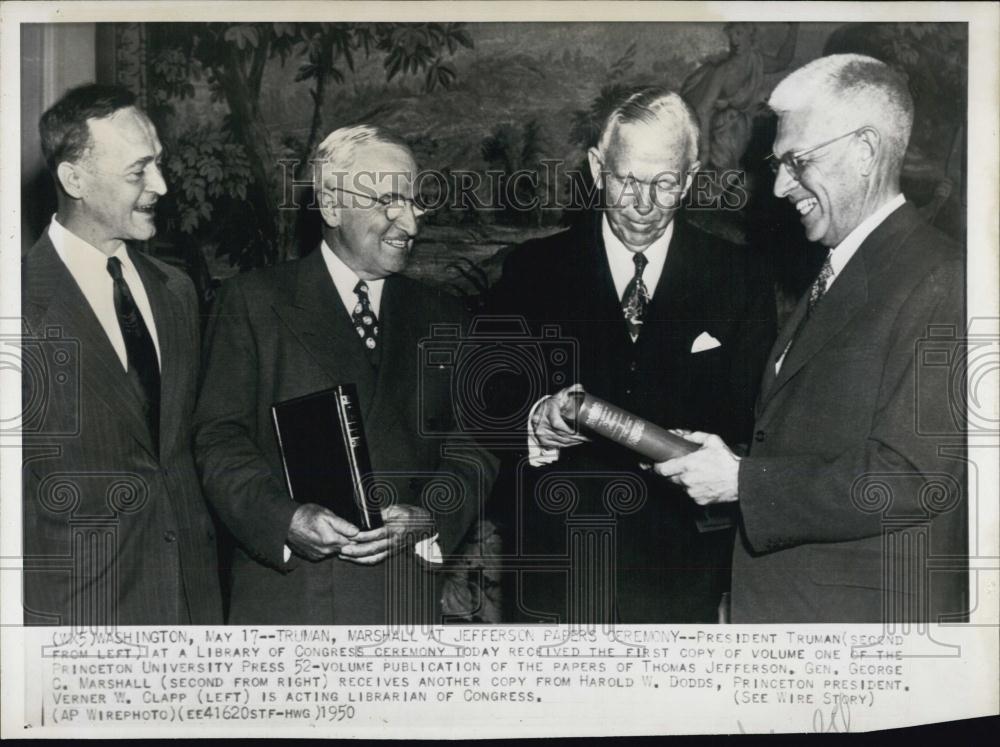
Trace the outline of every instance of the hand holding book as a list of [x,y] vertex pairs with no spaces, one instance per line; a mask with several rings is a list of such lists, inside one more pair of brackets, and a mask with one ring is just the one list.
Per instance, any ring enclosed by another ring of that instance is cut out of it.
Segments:
[[298,507],[293,515],[288,531],[286,541],[287,546],[298,555],[313,561],[317,561],[340,552],[343,548],[352,542],[359,532],[358,527],[338,516],[328,509],[315,503],[307,503]]
[[569,422],[575,423],[581,431],[603,437],[628,448],[653,462],[661,462],[686,455],[698,449],[698,445],[659,426],[585,392],[580,388],[566,390],[561,410],[564,418]]

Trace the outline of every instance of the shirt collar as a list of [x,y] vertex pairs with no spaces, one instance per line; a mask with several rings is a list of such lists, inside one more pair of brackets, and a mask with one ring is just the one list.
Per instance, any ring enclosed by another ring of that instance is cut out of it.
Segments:
[[[618,294],[620,298],[635,272],[633,257],[635,253],[619,240],[612,230],[605,214],[602,219],[602,235],[609,265]],[[671,220],[663,234],[642,252],[649,262],[643,272],[643,281],[651,298],[654,293],[662,272],[674,230],[675,220]]]
[[[325,240],[323,239],[320,250],[330,276],[346,309],[351,313],[358,301],[355,288],[360,279],[357,275],[339,256],[334,253]],[[380,311],[380,304],[385,278],[365,281],[369,291],[369,300],[373,311],[377,316]]]
[[[109,256],[62,225],[53,214],[48,230],[49,238],[59,257],[74,277],[80,277],[80,273],[100,272],[105,273]],[[124,242],[119,242],[117,248],[110,256],[117,257],[123,264],[132,265]]]
[[829,256],[834,278],[838,275],[846,265],[866,238],[893,212],[905,203],[905,198],[902,194],[898,195],[884,204],[856,227],[831,251]]

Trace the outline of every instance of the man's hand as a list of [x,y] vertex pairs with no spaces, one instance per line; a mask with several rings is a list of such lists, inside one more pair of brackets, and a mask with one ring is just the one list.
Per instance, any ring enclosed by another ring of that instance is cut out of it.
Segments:
[[295,511],[288,531],[286,544],[295,553],[310,560],[317,561],[334,554],[350,543],[359,532],[359,528],[318,504],[304,504]]
[[571,447],[589,441],[587,437],[580,435],[575,427],[564,419],[560,410],[570,400],[569,393],[583,390],[579,383],[560,391],[555,395],[545,400],[536,408],[531,425],[532,430],[541,446],[546,449]]
[[388,556],[414,544],[419,541],[434,534],[434,527],[432,515],[425,508],[403,504],[395,504],[381,510],[384,526],[378,529],[357,533],[350,544],[342,548],[339,555],[341,559],[363,565],[375,565],[385,560]]
[[674,483],[683,487],[691,498],[700,505],[738,501],[738,473],[740,460],[718,436],[699,432],[677,432],[690,441],[700,444],[702,448],[685,456],[656,464],[653,468],[656,473],[668,478]]

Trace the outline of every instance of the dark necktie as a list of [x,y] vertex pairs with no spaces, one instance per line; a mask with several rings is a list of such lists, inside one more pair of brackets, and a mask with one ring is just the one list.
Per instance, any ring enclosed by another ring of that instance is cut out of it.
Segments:
[[353,309],[352,318],[357,333],[365,346],[370,361],[373,365],[378,366],[379,351],[377,342],[379,334],[378,320],[371,306],[368,287],[365,281],[361,280],[357,284],[354,289],[358,302]]
[[801,333],[803,328],[813,312],[817,304],[826,292],[830,281],[833,275],[833,271],[830,259],[829,253],[809,291],[806,312],[800,320],[781,357],[782,364],[795,341]]
[[630,335],[634,338],[638,336],[650,298],[642,277],[643,271],[649,260],[640,252],[635,252],[632,258],[635,268],[635,273],[625,289],[622,299],[622,308],[629,330]]
[[144,395],[146,414],[154,445],[158,449],[160,405],[160,372],[154,343],[133,296],[123,277],[120,259],[111,256],[107,262],[107,270],[113,280],[113,294],[115,309],[125,345],[130,373],[134,373]]

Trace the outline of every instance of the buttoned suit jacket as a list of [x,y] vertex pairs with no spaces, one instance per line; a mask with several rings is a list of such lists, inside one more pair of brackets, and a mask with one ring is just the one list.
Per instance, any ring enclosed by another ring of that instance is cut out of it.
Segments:
[[[600,213],[595,211],[566,231],[521,245],[506,259],[502,276],[490,294],[491,312],[525,316],[534,335],[541,336],[543,325],[557,325],[578,356],[578,371],[562,382],[545,381],[549,394],[577,380],[586,391],[664,427],[719,432],[735,442],[747,442],[760,373],[774,334],[774,303],[768,274],[747,248],[735,246],[694,228],[678,213],[664,266],[636,343],[630,338],[605,251]],[[601,439],[562,450],[557,463],[544,469],[527,467],[520,453],[513,455],[511,466],[518,484],[503,488],[515,505],[508,520],[514,528],[516,554],[542,558],[522,575],[517,606],[525,619],[543,619],[552,614],[564,620],[590,614],[574,606],[565,570],[544,571],[545,562],[558,567],[571,551],[570,525],[589,516],[614,528],[616,550],[606,555],[615,592],[614,618],[623,622],[717,622],[720,595],[728,586],[731,531],[700,532],[697,525],[705,513],[664,479],[639,470],[640,456]],[[575,506],[552,510],[543,494],[558,483],[559,475],[568,476],[578,496]],[[508,395],[531,388],[511,376],[500,389]],[[710,336],[720,343],[715,348],[691,352],[696,339]],[[624,502],[612,497],[615,491],[635,494]],[[595,545],[590,562],[601,552]]]
[[967,512],[961,346],[965,326],[964,260],[960,247],[921,220],[909,202],[888,216],[863,242],[802,326],[776,377],[773,367],[805,313],[804,297],[772,349],[756,411],[755,438],[738,474],[742,522],[733,557],[733,622],[861,622],[962,619],[967,609]]
[[160,447],[156,450],[144,413],[142,400],[80,288],[56,252],[47,231],[22,259],[23,518],[25,623],[30,624],[90,625],[215,624],[223,620],[214,529],[199,483],[192,452],[191,419],[195,402],[199,356],[199,328],[194,284],[181,271],[129,248],[129,255],[144,285],[155,322],[161,360]]
[[205,373],[197,414],[197,456],[208,498],[238,543],[233,560],[230,622],[242,624],[374,624],[422,622],[439,619],[440,605],[433,572],[408,549],[377,566],[363,566],[334,558],[312,563],[294,556],[286,564],[283,547],[296,505],[287,491],[270,408],[276,403],[346,383],[356,384],[379,497],[428,508],[433,516],[442,554],[450,555],[482,511],[483,499],[496,476],[496,459],[454,429],[449,378],[424,368],[419,345],[437,323],[459,325],[463,314],[459,300],[398,275],[386,278],[379,315],[380,364],[373,368],[326,267],[319,249],[302,259],[236,277],[224,285],[213,309],[206,336]]

